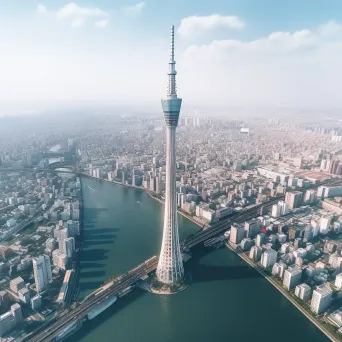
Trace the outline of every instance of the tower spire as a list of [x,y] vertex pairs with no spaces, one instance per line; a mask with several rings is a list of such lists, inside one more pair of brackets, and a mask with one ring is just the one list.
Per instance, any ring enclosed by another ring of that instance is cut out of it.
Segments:
[[177,73],[175,69],[175,65],[176,63],[174,59],[174,27],[172,24],[171,28],[170,37],[170,59],[169,63],[168,82],[167,97],[176,98],[177,98],[176,87],[176,75]]

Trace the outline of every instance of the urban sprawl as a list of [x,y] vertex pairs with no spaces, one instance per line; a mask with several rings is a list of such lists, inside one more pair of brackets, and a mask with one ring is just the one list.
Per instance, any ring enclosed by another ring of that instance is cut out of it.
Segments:
[[[222,237],[222,241],[266,277],[320,326],[342,341],[342,131],[321,117],[308,123],[293,114],[292,119],[261,118],[244,120],[211,118],[203,116],[181,116],[177,135],[177,203],[179,212],[198,224],[203,229],[210,229],[223,220],[257,205],[276,200],[271,209],[261,206],[258,216],[247,222],[233,224]],[[157,200],[163,201],[165,194],[165,129],[162,117],[126,115],[122,116],[97,114],[96,119],[91,114],[80,120],[75,116],[69,116],[70,124],[66,125],[66,118],[55,118],[53,124],[34,116],[26,120],[28,124],[18,125],[15,119],[4,119],[0,126],[0,341],[10,341],[22,336],[48,320],[60,309],[72,310],[77,300],[78,262],[82,241],[82,177],[90,177],[141,189]]]

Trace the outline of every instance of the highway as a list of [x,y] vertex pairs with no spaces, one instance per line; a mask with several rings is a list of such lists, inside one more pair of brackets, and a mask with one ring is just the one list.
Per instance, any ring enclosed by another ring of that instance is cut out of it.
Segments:
[[74,321],[79,319],[82,320],[86,315],[90,309],[99,304],[110,296],[117,295],[125,289],[138,281],[140,278],[156,269],[158,261],[158,257],[155,256],[116,279],[110,287],[97,295],[93,294],[87,297],[85,301],[83,302],[75,309],[66,314],[57,317],[51,325],[46,327],[45,330],[33,336],[25,336],[19,341],[30,341],[35,342],[52,341],[70,324]]
[[[63,313],[58,316],[48,324],[44,326],[45,330],[32,333],[22,338],[19,342],[29,341],[34,342],[53,341],[72,323],[77,320],[82,320],[86,315],[90,309],[101,303],[102,300],[106,300],[110,296],[117,295],[128,287],[134,284],[144,276],[152,272],[156,269],[158,261],[158,257],[154,256],[123,275],[116,278],[111,286],[96,295],[94,293],[89,296],[75,309],[67,313]],[[189,237],[182,243],[181,247],[183,251],[191,248],[227,230],[232,223],[242,223],[259,215],[260,207],[269,208],[280,200],[284,199],[284,195],[275,198],[265,203],[260,204],[236,214],[216,223],[213,227],[201,231]],[[341,183],[341,179],[332,179],[310,187],[315,188],[324,184],[335,185]]]

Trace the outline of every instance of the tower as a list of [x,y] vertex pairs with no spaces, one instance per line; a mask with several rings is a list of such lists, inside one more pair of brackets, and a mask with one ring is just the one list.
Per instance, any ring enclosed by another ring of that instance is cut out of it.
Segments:
[[169,285],[175,284],[182,279],[184,275],[184,271],[179,241],[177,211],[176,184],[176,131],[182,99],[177,97],[176,86],[176,75],[174,55],[174,26],[171,26],[171,39],[167,94],[165,99],[161,100],[166,126],[166,180],[164,221],[161,251],[156,273],[157,279],[160,282]]
[[47,255],[42,255],[37,258],[33,258],[33,267],[35,282],[37,292],[41,292],[41,291],[45,290],[49,283],[52,278],[50,259],[51,258]]

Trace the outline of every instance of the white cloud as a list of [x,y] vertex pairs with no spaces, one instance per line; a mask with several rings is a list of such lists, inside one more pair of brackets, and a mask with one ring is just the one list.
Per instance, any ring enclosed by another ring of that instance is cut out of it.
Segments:
[[188,38],[193,36],[204,31],[207,31],[216,29],[221,28],[242,29],[246,24],[239,18],[235,16],[223,16],[216,14],[206,16],[190,16],[182,19],[180,25],[178,29],[179,34],[184,37]]
[[42,5],[43,4],[38,4],[37,8],[36,9],[37,13],[42,14],[48,13],[47,12],[47,10],[46,6]]
[[216,40],[206,45],[192,45],[185,50],[178,65],[179,74],[187,80],[191,80],[192,87],[181,96],[185,98],[195,92],[200,99],[204,97],[222,103],[254,103],[258,102],[275,104],[322,103],[342,103],[339,99],[338,91],[342,86],[342,34],[342,25],[335,22],[330,22],[312,30],[304,29],[292,33],[288,32],[275,32],[265,37],[250,41],[228,40]]
[[109,21],[110,20],[105,19],[103,20],[95,21],[94,23],[94,27],[99,28],[104,28],[108,25]]
[[[63,20],[69,20],[72,27],[80,27],[85,25],[86,19],[91,18],[108,18],[109,14],[103,10],[99,8],[88,7],[84,7],[80,6],[75,3],[68,3],[58,10],[56,13],[57,18]],[[94,22],[94,27],[105,27],[108,23],[108,19],[102,19]]]
[[84,24],[85,19],[83,18],[76,18],[72,20],[71,25],[73,27],[82,27]]
[[141,13],[144,8],[146,4],[145,2],[140,2],[132,6],[130,6],[124,7],[124,11],[128,13],[134,14],[138,14]]
[[65,19],[69,18],[71,19],[76,18],[97,17],[109,17],[108,13],[98,8],[83,7],[78,5],[74,3],[68,3],[59,10],[58,9],[57,16],[58,18]]
[[[99,34],[89,34],[85,29],[75,34],[68,34],[70,30],[53,21],[35,20],[34,24],[15,27],[10,23],[5,23],[5,29],[0,31],[0,73],[2,78],[0,84],[0,104],[23,104],[27,108],[52,107],[56,105],[97,104],[112,103],[140,107],[142,103],[155,105],[156,111],[160,109],[159,98],[164,96],[167,77],[168,47],[167,38],[157,41],[152,37],[144,40],[143,59],[141,45],[134,44],[135,39],[118,39],[119,31],[102,34],[99,41]],[[276,32],[251,40],[218,40],[206,45],[193,45],[182,53],[180,44],[176,41],[177,78],[178,94],[183,98],[184,106],[195,105],[200,111],[203,107],[251,105],[263,105],[342,106],[341,92],[342,86],[342,29],[340,23],[331,22],[316,28],[304,27],[296,32]],[[93,17],[84,19],[93,27],[94,22],[109,19],[105,17]],[[77,17],[67,19],[68,26]],[[57,14],[48,8],[52,18]],[[43,30],[48,25],[49,35]],[[227,109],[227,115],[235,115]],[[217,114],[214,110],[207,114]],[[148,77],[148,88],[145,84]]]

